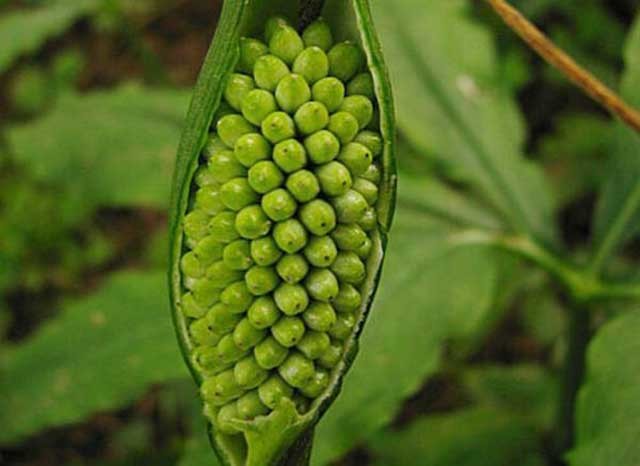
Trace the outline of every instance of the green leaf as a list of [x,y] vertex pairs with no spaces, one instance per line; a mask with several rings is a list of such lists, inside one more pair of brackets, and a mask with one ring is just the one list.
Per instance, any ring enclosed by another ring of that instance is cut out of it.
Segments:
[[640,352],[640,314],[637,310],[623,314],[605,325],[591,343],[588,352],[586,381],[579,394],[576,421],[576,446],[568,456],[571,466],[634,466],[640,464],[640,422],[640,360],[637,356]]
[[7,356],[0,374],[0,443],[6,443],[36,432],[44,428],[76,422],[95,412],[123,406],[140,396],[151,384],[188,375],[179,354],[173,330],[170,323],[165,274],[160,272],[123,272],[113,276],[97,293],[65,307],[60,315],[44,325],[36,335],[13,350]]
[[556,393],[556,383],[549,373],[541,366],[533,365],[520,365],[516,366],[496,366],[474,367],[464,372],[463,377],[465,386],[473,399],[480,404],[506,412],[518,417],[538,430],[548,429],[553,422]]
[[487,408],[472,408],[463,411],[423,418],[410,425],[407,429],[399,432],[385,431],[372,439],[370,445],[376,457],[375,466],[496,466],[501,465],[540,466],[544,464],[541,458],[535,435],[516,419],[501,411]]
[[472,333],[475,327],[480,326],[493,301],[497,279],[493,250],[481,247],[460,247],[448,242],[449,226],[420,214],[404,205],[401,188],[398,215],[390,241],[387,260],[378,297],[360,340],[360,352],[349,375],[345,380],[342,393],[318,426],[312,464],[323,465],[343,454],[377,430],[391,421],[405,398],[417,390],[428,376],[438,369],[443,342],[451,335],[460,336]]
[[168,203],[175,151],[187,103],[187,92],[175,90],[154,90],[135,85],[126,85],[115,90],[84,95],[67,94],[62,97],[53,111],[41,119],[8,130],[8,139],[17,159],[39,180],[55,184],[69,184],[89,201],[100,206],[146,206],[165,209]]
[[[593,271],[598,271],[621,244],[640,231],[640,135],[619,122],[615,129],[610,150],[611,157],[607,171],[608,181],[603,188],[594,221],[594,238],[595,250],[591,265]],[[640,16],[634,26],[627,42],[626,51],[626,69],[622,85],[622,95],[631,105],[640,106]]]
[[35,52],[48,40],[63,33],[77,20],[101,4],[103,0],[66,0],[53,2],[38,8],[19,10],[4,14],[0,21],[0,43],[4,45],[0,49],[0,73],[6,71],[16,59],[23,55]]
[[405,137],[420,151],[450,165],[457,179],[470,184],[491,202],[507,219],[515,230],[529,234],[544,242],[551,243],[556,240],[550,191],[539,169],[522,157],[524,134],[522,118],[511,95],[503,89],[496,56],[488,32],[468,18],[469,2],[458,0],[399,0],[392,2],[377,2],[375,11],[396,92],[399,126]]

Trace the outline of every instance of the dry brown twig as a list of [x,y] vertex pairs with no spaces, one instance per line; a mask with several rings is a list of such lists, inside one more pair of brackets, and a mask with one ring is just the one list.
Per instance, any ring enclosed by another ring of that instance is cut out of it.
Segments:
[[563,73],[566,77],[583,90],[596,101],[635,130],[640,133],[640,112],[629,105],[618,95],[588,71],[575,62],[568,54],[554,44],[550,39],[515,8],[503,0],[485,0],[503,20],[507,26],[517,34],[546,61]]

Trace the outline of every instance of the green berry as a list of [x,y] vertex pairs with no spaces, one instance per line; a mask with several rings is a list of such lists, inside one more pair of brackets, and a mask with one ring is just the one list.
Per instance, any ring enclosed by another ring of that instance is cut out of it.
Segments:
[[259,161],[269,159],[271,155],[271,146],[267,140],[260,134],[256,133],[250,133],[242,136],[237,140],[234,150],[234,154],[238,161],[244,166],[248,168],[251,167]]
[[282,255],[282,251],[278,248],[274,239],[270,236],[251,241],[251,256],[256,264],[262,266],[269,266],[274,264],[279,260]]
[[195,254],[204,265],[209,265],[215,261],[221,259],[223,255],[223,251],[225,247],[225,244],[218,241],[210,236],[202,239],[198,244],[194,250]]
[[314,379],[315,370],[313,362],[300,353],[293,351],[278,369],[280,375],[291,387],[300,388],[310,383]]
[[204,155],[208,160],[212,156],[217,153],[228,149],[228,148],[216,133],[212,133],[207,141],[203,150]]
[[304,103],[297,111],[294,116],[294,120],[300,133],[304,135],[309,135],[318,131],[326,127],[330,120],[328,112],[325,106],[321,103],[313,101]]
[[362,95],[372,100],[375,100],[375,95],[372,77],[370,73],[367,72],[356,75],[348,84],[347,87],[347,95]]
[[287,64],[292,64],[296,58],[304,49],[304,44],[301,38],[293,27],[281,25],[274,31],[269,40],[269,49],[272,54],[280,58]]
[[248,172],[248,182],[253,190],[261,194],[267,193],[282,185],[284,181],[284,176],[282,172],[274,162],[270,161],[262,161],[255,164]]
[[293,219],[289,219],[279,223],[274,227],[273,236],[279,248],[288,253],[291,254],[298,252],[306,245],[308,238],[306,230],[300,221]]
[[329,349],[331,342],[329,335],[325,332],[307,331],[301,341],[297,345],[297,349],[309,359],[314,360],[320,357],[325,351]]
[[258,199],[256,192],[250,186],[246,178],[235,178],[225,183],[221,188],[221,193],[222,201],[227,208],[231,210],[237,211],[251,204],[255,203]]
[[273,337],[269,336],[254,348],[254,355],[256,360],[261,367],[268,370],[280,366],[287,357],[289,352],[288,348],[282,345]]
[[342,195],[348,191],[353,185],[351,174],[348,168],[340,162],[332,161],[317,168],[315,172],[320,184],[322,192],[328,196],[332,197]]
[[377,215],[375,209],[372,207],[368,207],[362,215],[358,222],[362,229],[367,232],[372,231],[376,228],[377,224]]
[[233,370],[227,370],[214,377],[205,380],[201,386],[201,397],[207,402],[215,406],[221,406],[239,397],[243,394],[243,389],[236,382],[233,374]]
[[263,135],[272,143],[276,144],[287,139],[293,138],[295,135],[295,124],[292,118],[284,112],[274,112],[264,119],[261,126]]
[[[253,355],[250,355],[245,357],[236,363],[234,369],[234,376],[238,385],[239,385],[246,390],[250,390],[257,387],[267,379],[269,375],[268,371],[264,369],[258,364]],[[240,407],[240,399],[238,404]]]
[[197,303],[192,293],[185,293],[182,297],[180,301],[180,308],[182,313],[187,317],[191,318],[198,319],[202,317],[206,314],[207,310],[206,306],[202,306]]
[[267,335],[267,331],[264,329],[256,329],[247,318],[245,318],[237,324],[233,332],[233,337],[234,341],[238,347],[244,350],[248,350],[254,347],[264,339]]
[[286,316],[281,318],[278,322],[271,327],[271,334],[280,345],[289,348],[295,346],[303,337],[306,329],[304,323],[301,318],[290,316]]
[[254,78],[257,85],[261,88],[271,92],[275,90],[278,84],[285,76],[289,75],[289,67],[279,58],[272,55],[265,55],[257,59],[254,68]]
[[243,38],[240,39],[240,57],[237,66],[238,70],[248,74],[253,74],[254,67],[257,60],[262,56],[268,54],[268,48],[265,44],[258,40],[250,38]]
[[308,292],[311,297],[317,301],[328,302],[335,298],[339,291],[338,281],[334,273],[327,269],[317,269],[311,271],[306,278],[305,283]]
[[294,139],[287,139],[276,144],[273,151],[273,158],[275,162],[284,172],[289,173],[296,171],[304,167],[307,161],[306,152],[303,145],[298,141]]
[[252,206],[245,207],[238,212],[235,222],[235,227],[237,231],[243,238],[252,239],[256,239],[267,234],[271,227],[271,222],[259,205],[250,205]]
[[293,388],[286,383],[279,375],[275,374],[258,387],[258,393],[261,400],[265,405],[272,409],[276,409],[281,399],[286,398],[291,398],[293,394]]
[[186,236],[196,242],[204,238],[210,232],[209,223],[210,217],[205,212],[199,211],[192,211],[185,216],[183,220],[183,229]]
[[192,361],[196,368],[207,376],[210,377],[226,371],[231,367],[231,363],[224,362],[218,351],[217,346],[196,346],[192,355]]
[[371,164],[373,158],[371,153],[367,147],[357,142],[353,142],[344,146],[339,154],[338,159],[347,166],[353,175],[357,177],[365,173],[368,168]]
[[345,252],[347,251],[339,253],[336,259],[331,266],[331,269],[341,282],[353,284],[358,284],[365,278],[366,272],[364,264],[355,252]]
[[326,130],[321,130],[307,137],[304,141],[304,145],[308,154],[310,159],[316,164],[323,164],[335,159],[340,151],[340,143],[336,136],[332,133]]
[[330,49],[333,44],[333,37],[329,25],[321,18],[311,24],[303,31],[302,38],[306,47],[310,47],[315,46],[326,52]]
[[208,168],[216,182],[222,184],[227,182],[237,177],[242,177],[246,175],[247,171],[245,167],[237,160],[233,152],[229,150],[214,154],[208,162]]
[[260,401],[257,390],[254,390],[240,397],[236,402],[237,406],[238,417],[243,420],[252,420],[259,416],[265,415],[269,413],[269,408]]
[[304,77],[310,85],[327,76],[329,71],[329,61],[327,56],[321,48],[315,46],[311,46],[302,51],[296,58],[292,68],[293,72]]
[[266,329],[270,327],[281,317],[281,313],[278,309],[272,297],[266,296],[262,296],[257,298],[250,307],[247,313],[247,318],[251,325],[257,329]]
[[340,80],[334,77],[328,77],[320,80],[313,84],[312,91],[312,96],[313,100],[322,103],[330,113],[337,111],[341,106],[345,97],[345,86]]
[[226,334],[220,341],[217,346],[217,350],[220,357],[224,363],[230,364],[240,360],[247,355],[247,351],[244,350],[237,346],[233,338],[232,334]]
[[349,81],[364,65],[364,56],[360,48],[356,44],[346,41],[332,47],[328,54],[330,66],[330,74],[345,82]]
[[362,174],[362,178],[363,178],[375,184],[375,185],[379,185],[381,180],[381,173],[380,169],[378,165],[374,163],[372,163],[367,170]]
[[330,377],[329,373],[323,370],[319,370],[315,372],[315,373],[313,378],[311,382],[304,386],[300,389],[303,394],[307,397],[314,399],[318,397],[325,391],[328,386],[330,381]]
[[228,147],[232,148],[235,147],[236,141],[242,136],[249,133],[253,133],[255,129],[245,118],[237,114],[232,114],[222,117],[217,124],[217,131],[220,137]]
[[295,74],[291,74],[284,77],[278,84],[275,93],[276,100],[280,108],[287,113],[292,114],[296,112],[302,105],[310,100],[311,96],[311,91],[308,84],[302,76]]
[[323,302],[312,302],[302,316],[302,317],[307,327],[312,330],[320,332],[326,332],[331,329],[337,320],[337,316],[333,308],[330,304]]
[[192,288],[192,294],[195,302],[200,306],[207,307],[212,305],[218,301],[222,290],[220,286],[217,286],[216,281],[212,282],[205,278],[198,281]]
[[358,224],[352,223],[354,224],[339,224],[331,234],[331,236],[341,250],[350,251],[354,251],[361,247],[365,243],[367,236],[363,229]]
[[300,170],[290,175],[286,182],[286,188],[293,196],[297,201],[302,203],[310,201],[318,195],[320,191],[320,186],[318,180],[314,174],[307,170]]
[[289,22],[283,17],[279,16],[273,16],[266,20],[265,29],[265,38],[268,43],[272,38],[276,31],[282,27],[286,27],[290,26]]
[[249,92],[255,88],[255,83],[251,77],[237,73],[233,73],[230,78],[227,84],[224,92],[224,96],[228,104],[234,109],[239,111],[241,109],[242,101]]
[[285,314],[289,316],[294,316],[304,311],[307,307],[309,303],[308,294],[303,286],[295,284],[283,283],[274,291],[274,299],[279,309]]
[[189,333],[192,339],[196,344],[201,345],[216,346],[222,337],[222,334],[214,332],[210,327],[207,318],[199,318],[191,323],[189,326]]
[[264,211],[269,218],[277,222],[285,220],[293,216],[297,209],[297,203],[291,194],[284,189],[279,188],[263,196],[261,204]]
[[245,96],[241,106],[242,113],[245,119],[256,126],[260,126],[262,122],[268,115],[277,110],[277,104],[275,99],[271,92],[261,89],[254,89]]
[[373,248],[373,243],[371,239],[367,238],[364,244],[354,252],[363,260],[366,260],[370,255],[371,251]]
[[198,187],[206,187],[210,186],[215,188],[218,185],[213,175],[209,169],[205,166],[200,166],[196,171],[194,175],[194,179],[195,183]]
[[278,276],[274,269],[270,267],[255,266],[249,269],[245,275],[245,281],[251,293],[256,296],[262,296],[268,294],[276,288],[280,281]]
[[359,193],[353,190],[350,190],[346,193],[332,199],[332,203],[340,223],[354,223],[361,219],[368,207],[366,199]]
[[380,134],[373,131],[365,130],[356,135],[355,141],[367,147],[371,151],[373,158],[377,158],[382,154],[383,150],[383,142],[382,138]]
[[227,306],[231,312],[238,314],[246,311],[252,303],[254,298],[244,281],[238,281],[226,287],[221,294],[220,298],[221,302]]
[[361,129],[365,128],[373,120],[373,104],[367,97],[360,95],[354,95],[348,96],[343,100],[340,110],[352,114],[358,122]]
[[377,201],[378,197],[378,187],[373,183],[363,178],[356,178],[356,179],[353,185],[353,189],[361,194],[365,199],[369,205],[375,205]]
[[209,215],[215,215],[224,210],[224,203],[222,202],[220,190],[216,187],[210,186],[206,186],[199,189],[196,193],[194,207],[205,212]]
[[300,212],[300,219],[306,228],[314,235],[321,236],[325,235],[335,228],[336,224],[336,214],[332,206],[324,200],[319,199],[315,199],[301,207]]
[[329,236],[316,236],[311,239],[304,250],[304,254],[310,264],[316,267],[327,267],[331,265],[337,256],[337,249],[335,243]]
[[206,316],[207,321],[212,330],[217,333],[226,333],[232,331],[234,328],[242,318],[242,317],[232,312],[229,306],[222,303],[217,303],[209,310]]
[[334,338],[342,341],[347,339],[351,335],[356,322],[353,314],[349,313],[342,313],[337,316],[336,321],[329,331],[329,334]]
[[276,266],[276,270],[281,278],[287,283],[294,284],[300,282],[305,277],[309,270],[309,265],[303,256],[299,254],[289,254],[282,257]]
[[223,260],[226,266],[233,270],[246,270],[254,264],[250,254],[250,243],[245,240],[236,240],[226,246],[223,252]]
[[328,127],[329,131],[336,135],[342,144],[346,144],[354,140],[359,130],[359,124],[357,119],[350,113],[343,111],[339,111],[331,116]]
[[210,284],[219,288],[224,288],[232,283],[241,279],[242,277],[242,273],[231,269],[222,261],[218,261],[209,266],[206,276]]
[[200,261],[197,257],[194,252],[187,252],[182,258],[180,262],[180,269],[184,276],[191,278],[199,278],[204,276],[206,270],[204,265]]
[[216,427],[221,433],[229,435],[235,435],[239,433],[236,427],[234,427],[233,421],[238,420],[238,414],[236,402],[232,402],[225,405],[221,407],[217,415],[216,420]]
[[319,365],[327,369],[331,369],[335,367],[340,361],[342,357],[343,349],[342,343],[338,341],[332,341],[331,345],[323,354],[317,361]]

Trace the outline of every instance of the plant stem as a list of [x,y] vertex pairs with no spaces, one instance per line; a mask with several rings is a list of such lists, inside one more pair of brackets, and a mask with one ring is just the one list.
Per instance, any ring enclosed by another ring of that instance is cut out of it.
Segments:
[[507,26],[517,34],[546,61],[560,71],[570,80],[613,114],[617,116],[629,126],[640,133],[640,112],[628,105],[613,91],[588,71],[579,65],[565,52],[557,46],[516,9],[504,0],[485,0],[503,20]]
[[314,432],[313,428],[301,435],[298,439],[289,449],[278,466],[309,466],[313,441]]
[[558,407],[556,430],[556,450],[559,457],[572,447],[574,441],[575,425],[574,421],[577,396],[585,374],[586,358],[586,353],[591,334],[591,313],[572,304],[569,307],[569,326],[567,332],[567,338],[568,346],[562,376],[562,381]]

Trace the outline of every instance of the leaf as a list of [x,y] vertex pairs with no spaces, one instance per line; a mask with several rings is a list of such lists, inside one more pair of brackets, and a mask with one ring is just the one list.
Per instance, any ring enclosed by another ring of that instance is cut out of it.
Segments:
[[[628,240],[639,231],[640,219],[640,135],[619,122],[615,129],[610,150],[611,156],[607,170],[608,182],[603,186],[594,221],[594,239],[595,251],[592,261],[592,269],[599,269],[621,244]],[[628,37],[626,49],[626,69],[622,85],[622,95],[631,105],[640,106],[640,16]]]
[[174,333],[170,323],[165,274],[158,272],[123,272],[113,276],[97,293],[65,307],[60,315],[44,325],[34,337],[18,346],[8,354],[0,375],[0,443],[8,443],[47,427],[76,422],[95,412],[120,407],[137,398],[152,384],[188,375],[179,354]]
[[426,378],[438,368],[443,342],[451,335],[459,336],[471,333],[482,321],[492,304],[497,280],[492,251],[482,247],[455,247],[447,242],[448,226],[413,211],[404,205],[401,186],[398,216],[390,241],[387,260],[378,297],[360,340],[360,352],[349,375],[344,382],[343,391],[317,428],[313,457],[313,465],[323,465],[343,454],[377,430],[391,421],[405,398],[417,390]]
[[41,119],[8,130],[8,140],[15,154],[15,159],[23,164],[39,181],[69,185],[97,206],[141,206],[167,208],[175,151],[188,97],[186,92],[175,90],[154,90],[130,84],[111,91],[82,95],[69,94],[62,97],[54,110]]
[[0,49],[0,73],[6,71],[16,59],[23,55],[35,52],[49,39],[64,33],[75,21],[101,4],[103,0],[65,0],[61,1],[51,2],[47,5],[32,9],[18,10],[4,14],[0,21],[0,41],[3,45]]
[[541,366],[533,365],[520,365],[516,366],[494,366],[474,367],[464,372],[463,377],[465,386],[471,396],[477,403],[506,412],[521,419],[531,426],[541,431],[550,427],[553,421],[556,395],[556,382]]
[[405,430],[399,432],[385,431],[374,437],[370,443],[376,457],[375,466],[502,466],[513,465],[540,466],[544,464],[541,458],[535,435],[516,419],[498,410],[483,408],[473,408],[448,414],[425,417],[413,423]]
[[640,352],[640,313],[636,310],[622,315],[606,324],[592,341],[588,350],[586,381],[579,393],[576,418],[576,446],[568,456],[570,464],[574,466],[634,466],[640,464],[640,422],[640,360],[637,356]]
[[471,185],[490,201],[508,220],[512,227],[548,243],[554,242],[556,237],[550,191],[539,169],[521,157],[524,135],[522,119],[513,99],[501,86],[500,68],[487,31],[466,17],[470,3],[459,0],[399,0],[392,2],[377,2],[375,11],[389,63],[397,101],[399,126],[405,137],[423,153],[451,165],[459,179]]

